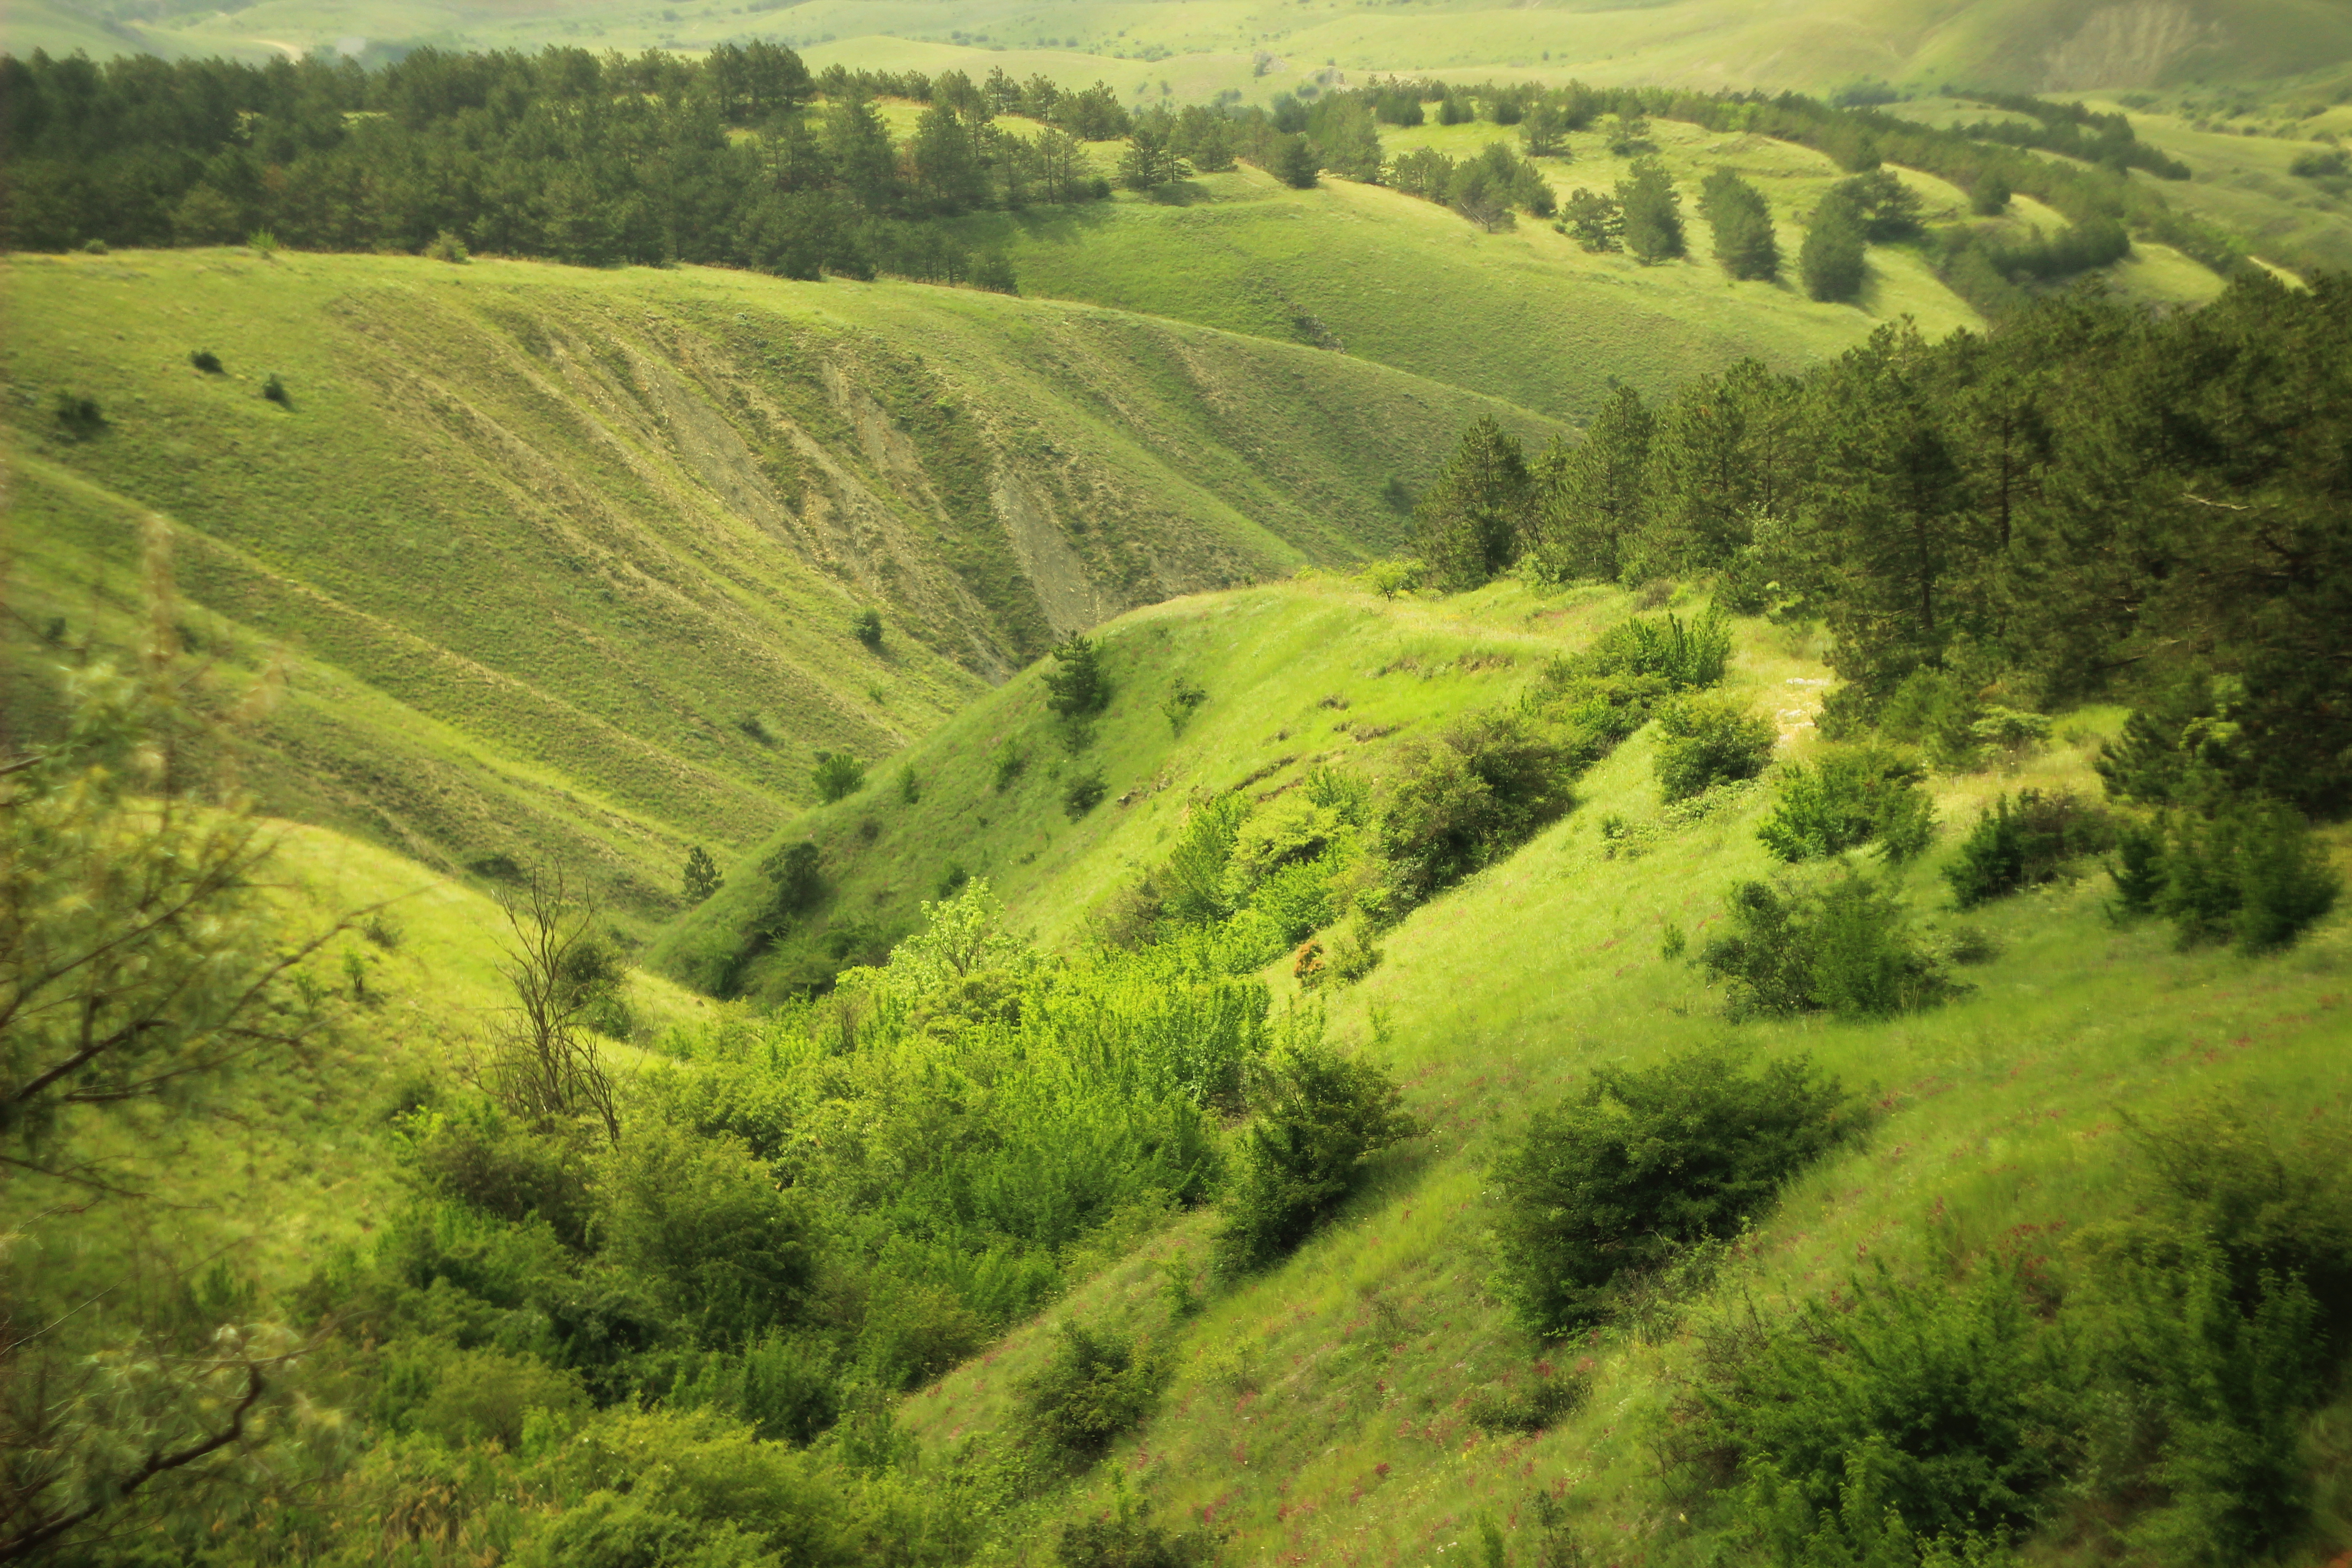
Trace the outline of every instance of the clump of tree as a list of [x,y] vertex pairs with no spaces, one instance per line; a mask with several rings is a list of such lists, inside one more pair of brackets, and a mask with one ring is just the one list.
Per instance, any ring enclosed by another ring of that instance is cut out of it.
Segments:
[[2024,790],[2013,800],[2006,794],[1998,797],[1959,845],[1958,857],[1942,873],[1962,910],[2055,879],[2068,864],[2111,847],[2116,832],[2109,815],[2065,792]]
[[1489,232],[1512,225],[1515,207],[1537,217],[1550,217],[1557,205],[1549,183],[1530,158],[1521,158],[1507,142],[1496,142],[1474,157],[1457,160],[1431,149],[1419,149],[1396,160],[1386,171],[1386,182],[1402,193],[1449,206],[1470,222]]

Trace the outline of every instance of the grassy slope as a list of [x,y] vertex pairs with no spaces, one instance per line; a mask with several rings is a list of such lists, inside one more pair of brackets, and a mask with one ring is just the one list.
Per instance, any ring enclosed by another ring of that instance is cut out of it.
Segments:
[[[1677,1049],[1727,1041],[1767,1058],[1801,1050],[1880,1094],[1887,1113],[1867,1142],[1801,1178],[1747,1248],[1717,1299],[1747,1293],[1764,1310],[1840,1286],[1857,1268],[1942,1268],[2024,1225],[2078,1226],[2117,1202],[2119,1111],[2149,1112],[2208,1092],[2243,1093],[2284,1117],[2352,1110],[2352,1065],[2343,1055],[2352,922],[2340,913],[2292,954],[2264,961],[2175,950],[2165,929],[2111,925],[2097,880],[2017,898],[1967,918],[2002,948],[1962,1000],[1895,1023],[1759,1022],[1729,1026],[1692,966],[1658,958],[1661,923],[1674,920],[1703,940],[1730,881],[1769,867],[1752,836],[1761,799],[1654,839],[1639,859],[1604,858],[1594,822],[1614,811],[1640,828],[1659,817],[1646,732],[1587,777],[1577,811],[1511,859],[1414,914],[1386,940],[1383,967],[1330,1005],[1331,1032],[1394,1068],[1433,1132],[1382,1169],[1371,1191],[1289,1263],[1224,1296],[1190,1325],[1170,1321],[1157,1266],[1167,1258],[1205,1258],[1209,1216],[1195,1216],[1077,1293],[1063,1309],[909,1401],[905,1414],[931,1454],[1007,1419],[1013,1388],[1048,1347],[1050,1322],[1065,1315],[1157,1335],[1181,1369],[1159,1415],[1097,1472],[1074,1509],[1107,1507],[1116,1486],[1138,1491],[1166,1517],[1229,1532],[1229,1561],[1405,1563],[1473,1539],[1478,1514],[1516,1528],[1535,1488],[1560,1491],[1597,1546],[1650,1541],[1663,1504],[1642,1437],[1692,1352],[1687,1338],[1648,1346],[1617,1336],[1591,1348],[1597,1391],[1580,1414],[1538,1439],[1486,1442],[1463,1419],[1467,1396],[1525,1374],[1538,1352],[1481,1286],[1485,1163],[1531,1109],[1570,1092],[1598,1060],[1639,1065]],[[1445,636],[1454,647],[1534,636],[1571,645],[1624,607],[1621,600],[1556,610],[1507,585],[1464,601],[1393,611],[1315,586],[1156,610],[1119,627],[1120,641],[1151,636],[1176,615],[1251,616],[1265,631],[1233,652],[1341,615],[1391,623],[1363,639]],[[1941,782],[1945,845],[1904,879],[1915,910],[1949,928],[1937,867],[1983,800],[2022,784],[2093,789],[2084,746],[2117,718],[2095,710],[2072,720],[2069,742],[2005,774]],[[1823,672],[1807,647],[1748,624],[1733,681],[1780,717],[1787,752],[1802,755]],[[1247,680],[1255,663],[1202,675],[1249,694],[1250,714],[1172,752],[1171,771],[1229,772],[1272,748],[1235,749],[1225,737],[1276,723],[1311,683]],[[1055,886],[1014,888],[1033,912],[1076,903],[1101,868]],[[2322,1492],[2337,1509],[2352,1492],[2352,1454],[2336,1452]],[[1097,860],[1144,837],[1124,824],[1103,839]],[[1505,697],[1525,663],[1474,695]]]
[[[1380,490],[1385,474],[1433,469],[1465,419],[1493,410],[1534,439],[1547,425],[1515,409],[1349,358],[1087,309],[908,285],[803,284],[723,272],[591,271],[510,263],[178,252],[13,261],[5,273],[16,659],[50,656],[24,639],[59,620],[65,646],[110,636],[131,607],[137,518],[152,508],[177,524],[182,590],[220,617],[207,647],[237,664],[290,644],[295,678],[255,780],[283,808],[366,832],[445,868],[486,855],[552,855],[591,865],[636,915],[666,914],[685,843],[751,844],[807,796],[814,749],[887,754],[1058,636],[1142,601],[1394,546],[1406,523]],[[93,440],[61,440],[48,405],[65,389],[97,397],[110,423]],[[849,614],[878,603],[890,628],[878,656],[848,637]],[[186,363],[191,348],[217,350],[229,374],[206,377]],[[292,391],[290,411],[257,395],[272,372]]]

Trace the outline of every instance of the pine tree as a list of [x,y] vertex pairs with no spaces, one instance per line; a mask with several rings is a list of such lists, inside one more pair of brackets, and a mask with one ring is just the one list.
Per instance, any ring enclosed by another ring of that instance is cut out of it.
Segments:
[[1434,583],[1450,592],[1478,587],[1509,566],[1517,555],[1531,485],[1519,443],[1491,417],[1482,417],[1465,429],[1458,447],[1414,511],[1421,554]]
[[696,845],[691,847],[684,864],[682,875],[683,895],[689,904],[699,904],[713,895],[722,884],[722,879],[712,858],[703,847]]
[[1584,251],[1596,253],[1621,249],[1623,224],[1622,210],[1613,199],[1580,186],[1570,195],[1562,210],[1561,230],[1571,235]]
[[1759,191],[1728,169],[1717,169],[1704,182],[1699,209],[1712,230],[1716,258],[1734,279],[1770,281],[1778,277],[1780,255],[1769,207]]
[[1865,246],[1863,220],[1851,201],[1833,191],[1817,208],[1800,253],[1799,268],[1802,284],[1811,300],[1847,303],[1859,298],[1865,274]]
[[1626,250],[1645,265],[1683,257],[1685,247],[1679,197],[1663,164],[1646,157],[1634,164],[1631,178],[1617,184],[1616,196],[1623,214],[1623,241]]
[[1544,487],[1532,510],[1534,569],[1545,581],[1617,580],[1630,564],[1648,521],[1650,455],[1656,420],[1633,387],[1620,382],[1577,446],[1546,454]]

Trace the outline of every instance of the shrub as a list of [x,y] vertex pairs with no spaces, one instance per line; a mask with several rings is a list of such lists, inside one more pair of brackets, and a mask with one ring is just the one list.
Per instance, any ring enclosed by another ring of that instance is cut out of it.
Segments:
[[448,1112],[423,1110],[409,1117],[400,1128],[405,1164],[413,1178],[432,1193],[461,1202],[510,1224],[543,1221],[568,1247],[585,1248],[593,1207],[588,1145],[567,1128],[541,1133],[518,1125],[487,1102],[477,1102]]
[[1570,661],[1573,672],[1591,676],[1656,676],[1667,681],[1671,689],[1682,691],[1718,685],[1726,671],[1733,644],[1730,622],[1719,608],[1712,605],[1696,620],[1685,623],[1670,612],[1658,618],[1633,616],[1607,629],[1586,652]]
[[856,640],[870,649],[878,650],[882,645],[884,634],[883,620],[878,609],[869,606],[858,611],[852,620],[852,632]]
[[919,802],[921,791],[920,782],[910,766],[902,766],[898,776],[898,792],[903,805],[912,805]]
[[191,351],[190,361],[192,366],[205,374],[225,374],[223,363],[215,353],[208,349]]
[[1960,846],[1958,858],[1942,872],[1960,909],[1968,909],[2003,895],[2053,880],[2066,861],[2109,847],[2114,841],[2114,829],[2106,815],[2063,792],[2046,795],[2025,790],[2012,806],[2007,795],[1998,798]]
[[1933,806],[1920,788],[1926,770],[1911,758],[1884,747],[1864,746],[1827,750],[1811,768],[1791,763],[1782,774],[1774,812],[1759,828],[1758,837],[1770,853],[1785,862],[1832,856],[1867,842],[1877,842],[1889,860],[1909,859],[1926,848],[1933,835]]
[[1524,1386],[1486,1391],[1473,1397],[1465,1413],[1471,1424],[1489,1435],[1530,1435],[1545,1431],[1581,1406],[1591,1390],[1588,1377],[1576,1373],[1559,1375],[1541,1368]]
[[1007,737],[992,751],[990,761],[994,791],[1001,795],[1025,772],[1029,760],[1026,752],[1016,740]]
[[2342,886],[2300,814],[2284,804],[2256,799],[2226,803],[2210,819],[2184,814],[2166,827],[2128,830],[2120,837],[2119,865],[2110,868],[2126,910],[2160,914],[2174,922],[2184,943],[2232,941],[2245,952],[2256,953],[2290,946],[2307,928],[2333,910]]
[[761,1163],[731,1138],[698,1136],[652,1119],[638,1119],[629,1137],[611,1156],[604,1177],[599,1236],[603,1256],[656,1283],[667,1307],[693,1325],[707,1342],[740,1345],[794,1316],[814,1276],[814,1251],[805,1225],[793,1201]]
[[85,439],[102,431],[106,424],[100,405],[93,398],[60,390],[56,394],[53,402],[54,417],[60,432],[71,439]]
[[1536,1113],[1525,1137],[1498,1162],[1500,1285],[1530,1331],[1549,1336],[1572,1332],[1614,1314],[1620,1283],[1659,1273],[1694,1244],[1730,1237],[1770,1204],[1783,1182],[1851,1133],[1857,1121],[1839,1082],[1816,1073],[1803,1058],[1772,1063],[1751,1078],[1727,1055],[1699,1051],[1639,1072],[1601,1067],[1585,1090],[1553,1111]]
[[1420,1127],[1402,1108],[1402,1092],[1383,1068],[1319,1044],[1297,1045],[1265,1067],[1248,1096],[1255,1119],[1243,1135],[1240,1169],[1226,1194],[1225,1218],[1216,1241],[1221,1263],[1230,1269],[1247,1269],[1271,1263],[1298,1245],[1356,1189],[1370,1156],[1417,1134]]
[[469,250],[462,238],[450,230],[441,229],[425,248],[424,255],[428,258],[453,264],[466,264],[469,258]]
[[823,900],[827,889],[822,874],[820,851],[813,840],[804,840],[780,848],[763,861],[761,869],[773,885],[771,910],[777,917],[791,917],[813,911]]
[[1206,691],[1184,677],[1180,676],[1172,679],[1160,710],[1170,724],[1171,737],[1180,736],[1199,707],[1208,700]]
[[[1410,592],[1420,584],[1423,573],[1423,563],[1413,559],[1384,558],[1367,563],[1361,573],[1364,586],[1386,600],[1393,600],[1398,595]],[[1392,477],[1391,482],[1392,492],[1384,492],[1393,506],[1404,499],[1403,486]]]
[[1057,668],[1046,672],[1043,680],[1048,691],[1047,708],[1065,719],[1080,720],[1100,712],[1108,706],[1112,689],[1100,666],[1098,646],[1082,635],[1074,634],[1052,651]]
[[975,258],[971,276],[973,286],[983,290],[1013,295],[1019,293],[1016,271],[1009,258],[1002,251],[985,251]]
[[1135,1346],[1065,1320],[1047,1365],[1019,1386],[1024,1427],[1053,1450],[1073,1460],[1098,1458],[1119,1436],[1139,1426],[1156,1404],[1169,1369],[1146,1345]]
[[1066,1568],[1197,1568],[1216,1561],[1217,1540],[1204,1531],[1166,1530],[1137,1516],[1123,1491],[1116,1512],[1065,1525],[1057,1544],[1056,1560]]
[[1667,802],[1687,799],[1717,784],[1757,777],[1769,762],[1777,738],[1772,723],[1736,699],[1686,695],[1667,702],[1659,712],[1660,741],[1654,767]]
[[866,766],[847,752],[816,752],[812,779],[821,801],[829,804],[841,800],[863,788],[866,782]]
[[1570,760],[1559,736],[1518,715],[1489,712],[1460,720],[1435,741],[1409,742],[1399,750],[1399,769],[1386,783],[1377,825],[1378,840],[1398,890],[1407,902],[1415,902],[1498,858],[1572,804],[1565,784]]
[[695,845],[690,847],[681,871],[682,897],[690,904],[700,904],[717,892],[724,882],[713,858],[702,846]]
[[1066,813],[1073,822],[1085,816],[1102,801],[1107,792],[1107,784],[1100,771],[1091,770],[1074,774],[1065,788],[1063,798]]
[[1780,889],[1760,882],[1741,883],[1732,892],[1729,933],[1710,940],[1699,956],[1711,977],[1727,981],[1732,1016],[1784,1015],[1824,1010],[1843,1017],[1885,1016],[1930,1005],[1955,989],[1935,959],[1919,944],[1895,896],[1858,873],[1815,889]]
[[1886,699],[1879,712],[1879,730],[1891,741],[1923,747],[1932,765],[1946,772],[1960,772],[1975,766],[1982,742],[1975,726],[1985,712],[1980,701],[1949,671],[1923,668],[1907,676]]

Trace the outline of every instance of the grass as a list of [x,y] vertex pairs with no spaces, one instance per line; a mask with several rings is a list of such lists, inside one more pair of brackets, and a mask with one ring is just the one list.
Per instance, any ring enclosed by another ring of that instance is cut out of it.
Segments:
[[[1639,1066],[1686,1047],[1725,1042],[1768,1058],[1799,1050],[1879,1098],[1885,1115],[1867,1142],[1802,1177],[1741,1251],[1717,1300],[1751,1299],[1769,1314],[1884,1261],[1899,1271],[1942,1269],[2025,1226],[2070,1228],[2115,1211],[2125,1155],[2119,1120],[2213,1093],[2248,1096],[2262,1115],[2321,1117],[2352,1112],[2352,1067],[2343,1057],[2352,924],[2342,913],[2282,959],[2177,952],[2166,929],[2110,923],[2099,878],[2010,900],[1956,923],[1936,869],[1991,794],[2026,786],[2095,789],[2085,750],[2121,718],[2109,709],[2063,721],[2069,740],[2007,772],[1937,781],[1943,844],[1902,879],[1910,904],[1931,922],[1981,929],[2001,950],[1959,1001],[1891,1023],[1726,1022],[1694,966],[1658,956],[1666,921],[1705,936],[1732,880],[1769,868],[1752,834],[1766,800],[1755,795],[1688,827],[1661,825],[1645,732],[1586,778],[1578,810],[1509,861],[1417,912],[1386,939],[1386,963],[1331,1005],[1330,1031],[1392,1068],[1433,1133],[1387,1163],[1371,1191],[1286,1266],[1221,1295],[1190,1323],[1171,1321],[1154,1271],[1162,1258],[1206,1258],[1207,1218],[1181,1223],[1050,1313],[1148,1331],[1171,1346],[1181,1370],[1159,1415],[1096,1472],[1068,1511],[1107,1508],[1114,1486],[1138,1492],[1166,1520],[1225,1531],[1233,1561],[1409,1563],[1472,1540],[1480,1515],[1517,1532],[1536,1489],[1559,1495],[1597,1552],[1654,1546],[1665,1501],[1647,1442],[1693,1350],[1686,1338],[1649,1344],[1622,1334],[1548,1350],[1527,1340],[1483,1285],[1486,1163],[1530,1110],[1571,1090],[1595,1062]],[[904,1415],[933,1456],[1006,1420],[1009,1392],[1048,1349],[1042,1324],[908,1400]],[[1591,1365],[1595,1392],[1581,1412],[1539,1437],[1487,1441],[1464,1420],[1473,1394],[1529,1375],[1537,1361]],[[1733,680],[1780,721],[1784,755],[1804,754],[1822,672],[1801,639],[1748,622]],[[1505,586],[1442,607],[1463,625],[1528,625],[1525,591]],[[1595,823],[1613,811],[1637,826],[1638,858],[1607,858]],[[1622,605],[1583,604],[1560,619],[1582,632]],[[2309,1562],[2352,1543],[2339,1519]],[[1327,615],[1320,593],[1291,614]]]
[[[274,807],[374,837],[442,869],[549,856],[588,868],[635,921],[671,914],[687,844],[754,844],[809,799],[814,750],[889,755],[1073,628],[1143,601],[1394,547],[1407,527],[1382,484],[1433,470],[1463,421],[1492,409],[1534,439],[1551,427],[1524,412],[1349,358],[1089,309],[899,283],[804,285],[728,272],[575,269],[520,263],[190,251],[11,260],[0,279],[11,323],[0,372],[32,400],[11,403],[12,664],[106,643],[132,611],[138,519],[160,511],[176,525],[182,592],[215,618],[212,652],[247,668],[282,649],[297,673],[255,775]],[[46,409],[62,387],[97,399],[106,425],[85,440],[55,427]],[[850,617],[870,603],[887,621],[879,652],[859,645]],[[226,374],[193,370],[191,348],[216,350]],[[272,374],[291,390],[284,409],[256,390]]]

